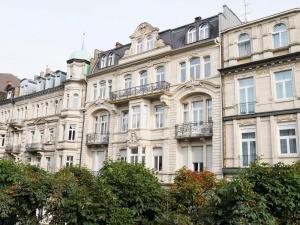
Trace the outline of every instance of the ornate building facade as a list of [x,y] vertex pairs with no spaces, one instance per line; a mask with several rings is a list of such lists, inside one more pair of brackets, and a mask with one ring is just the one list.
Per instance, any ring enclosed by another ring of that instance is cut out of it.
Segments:
[[176,28],[160,32],[158,28],[154,27],[148,23],[143,23],[139,25],[130,37],[131,43],[124,45],[117,43],[116,48],[101,52],[96,51],[91,65],[92,71],[88,77],[87,88],[85,121],[83,141],[83,159],[82,163],[92,171],[98,171],[106,159],[123,160],[132,163],[143,163],[147,167],[156,171],[158,178],[165,183],[170,183],[177,170],[184,166],[196,171],[209,170],[221,177],[223,164],[222,142],[221,78],[218,69],[221,67],[219,33],[221,29],[240,24],[240,20],[224,5],[224,12],[205,19],[198,17],[193,23]]
[[84,103],[86,87],[86,82],[85,78],[89,71],[90,57],[83,51],[78,51],[73,53],[67,63],[68,70],[67,73],[60,71],[52,72],[48,69],[39,76],[35,76],[34,80],[28,79],[21,80],[18,95],[8,95],[7,99],[0,101],[0,156],[4,158],[11,158],[17,161],[26,162],[43,168],[49,171],[56,171],[62,167],[78,164],[80,159],[80,151],[82,144],[82,126]]
[[224,174],[233,174],[237,168],[246,167],[253,161],[258,158],[265,162],[272,163],[282,162],[291,163],[300,159],[300,145],[299,141],[300,121],[300,9],[293,9],[260,19],[225,30],[222,34],[223,56],[223,67],[220,71],[222,75],[224,144]]

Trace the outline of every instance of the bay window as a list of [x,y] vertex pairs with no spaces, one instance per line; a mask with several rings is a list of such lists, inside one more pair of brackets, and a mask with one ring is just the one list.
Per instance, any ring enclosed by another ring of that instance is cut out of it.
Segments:
[[123,132],[127,132],[128,130],[128,111],[122,111],[122,120],[121,131]]

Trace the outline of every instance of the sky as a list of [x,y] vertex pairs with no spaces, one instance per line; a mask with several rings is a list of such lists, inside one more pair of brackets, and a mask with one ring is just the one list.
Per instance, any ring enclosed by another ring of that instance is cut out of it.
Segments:
[[[130,36],[141,22],[148,22],[161,30],[173,28],[192,22],[197,15],[203,18],[215,15],[222,11],[222,6],[226,4],[244,21],[244,0],[125,0],[41,0],[13,0],[1,1],[0,3],[0,73],[11,73],[21,78],[32,78],[48,67],[54,70],[61,70],[66,71],[66,61],[71,53],[76,50],[80,50],[82,42],[82,34],[85,33],[85,49],[93,55],[94,49],[105,50],[112,49],[117,41],[123,44],[130,43]],[[246,0],[248,21],[300,6],[300,0]]]

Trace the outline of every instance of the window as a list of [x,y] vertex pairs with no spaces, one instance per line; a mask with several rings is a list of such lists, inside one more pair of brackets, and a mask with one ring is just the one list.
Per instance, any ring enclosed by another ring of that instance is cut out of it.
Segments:
[[284,126],[280,126],[279,128],[280,144],[280,153],[283,154],[295,154],[297,153],[297,149],[296,132],[295,125],[286,126],[288,125]]
[[159,66],[156,70],[156,82],[160,82],[165,81],[165,70],[163,66]]
[[39,169],[41,165],[41,157],[37,157],[37,161],[36,165]]
[[72,110],[73,109],[78,109],[79,105],[79,95],[77,93],[73,94]]
[[58,112],[58,100],[55,100],[55,107],[54,105],[55,109],[54,111],[56,115]]
[[196,172],[202,172],[204,168],[203,157],[203,147],[201,146],[193,146],[192,149],[192,158],[193,170]]
[[106,66],[106,62],[107,60],[106,55],[103,55],[101,59],[101,68],[107,67]]
[[30,143],[34,143],[35,139],[35,131],[31,131],[30,134]]
[[104,99],[106,94],[106,81],[101,81],[100,84],[99,93],[99,97],[102,99]]
[[131,75],[126,75],[125,78],[125,89],[130,89],[132,86],[132,80]]
[[73,165],[73,156],[67,156],[66,159],[66,167],[72,167]]
[[190,77],[193,81],[194,80],[200,79],[200,58],[196,57],[198,58],[192,58],[190,61]]
[[208,122],[212,122],[212,101],[213,100],[210,99],[206,100],[207,114],[207,120]]
[[239,94],[240,102],[239,106],[240,114],[246,114],[253,113],[255,112],[254,107],[254,81],[252,77],[251,78],[241,79],[239,81]]
[[210,56],[205,56],[204,59],[204,73],[205,77],[210,77],[211,73],[211,61]]
[[145,165],[146,159],[146,149],[144,146],[142,149],[141,159],[141,163],[144,165]]
[[44,132],[45,131],[41,130],[39,132],[40,137],[39,135],[39,143],[43,143],[44,141]]
[[120,149],[120,159],[121,161],[125,161],[126,163],[127,159],[127,150],[125,149]]
[[158,171],[162,171],[162,162],[163,164],[162,160],[163,156],[162,158],[162,148],[155,148],[153,149],[154,161],[154,170],[158,172]]
[[164,107],[162,106],[156,106],[155,109],[156,126],[156,128],[160,128],[164,127]]
[[150,50],[154,48],[154,41],[152,36],[150,35],[148,35],[147,38],[147,50]]
[[184,116],[183,114],[184,119],[183,117],[184,123],[188,123],[189,121],[189,106],[186,102],[186,104],[183,104],[183,112]]
[[69,126],[69,131],[68,140],[70,141],[74,141],[75,139],[76,129],[76,125],[72,124]]
[[140,74],[140,85],[142,86],[147,85],[147,71],[142,71]]
[[256,160],[256,136],[255,131],[245,131],[241,133],[241,137],[242,157],[242,166],[248,166],[253,162]]
[[46,157],[46,171],[50,171],[51,169],[51,157]]
[[130,163],[135,164],[139,163],[138,162],[138,148],[135,148],[131,149],[130,159]]
[[139,53],[143,52],[143,40],[142,39],[138,39],[137,42],[137,53]]
[[100,119],[100,134],[107,134],[108,126],[108,115],[101,115],[99,121]]
[[49,142],[52,143],[54,142],[54,129],[52,128],[50,129],[49,130]]
[[132,109],[133,113],[132,111],[132,128],[135,129],[140,127],[140,106],[133,106]]
[[121,131],[123,132],[127,132],[128,130],[128,111],[123,111],[122,114],[122,127]]
[[2,148],[5,144],[5,136],[6,135],[2,134],[0,136],[0,145]]
[[251,49],[250,38],[248,34],[246,33],[242,33],[244,34],[240,34],[238,42],[239,56],[240,57],[245,57],[251,55]]
[[112,53],[110,53],[108,57],[108,66],[110,66],[114,65],[114,54]]
[[292,75],[292,71],[290,70],[287,70],[285,71],[276,72],[275,74],[276,92],[276,96],[277,100],[281,100],[286,99],[293,97],[293,86]]
[[199,39],[202,40],[209,38],[209,27],[207,23],[203,24],[202,24],[199,29]]
[[276,25],[275,25],[273,29],[273,40],[274,48],[279,48],[283,47],[288,46],[288,35],[287,26],[285,24],[281,23]]
[[185,82],[186,80],[186,64],[187,63],[183,62],[179,64],[180,70],[180,82]]
[[199,123],[203,122],[203,101],[196,101],[192,102],[193,119],[194,124],[195,123]]
[[95,101],[97,98],[97,84],[94,84],[93,87],[93,100]]
[[188,30],[187,35],[187,41],[188,45],[190,43],[192,43],[196,41],[196,28],[192,27]]

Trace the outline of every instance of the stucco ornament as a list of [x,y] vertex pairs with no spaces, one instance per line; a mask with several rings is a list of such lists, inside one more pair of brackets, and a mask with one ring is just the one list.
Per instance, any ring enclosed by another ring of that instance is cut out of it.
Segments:
[[130,132],[129,140],[127,142],[128,147],[134,147],[138,146],[139,142],[138,144],[138,138],[136,132]]

